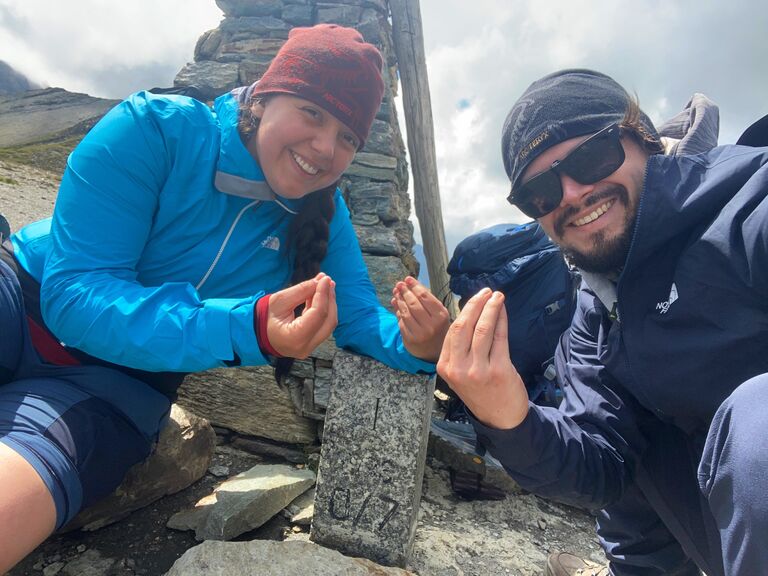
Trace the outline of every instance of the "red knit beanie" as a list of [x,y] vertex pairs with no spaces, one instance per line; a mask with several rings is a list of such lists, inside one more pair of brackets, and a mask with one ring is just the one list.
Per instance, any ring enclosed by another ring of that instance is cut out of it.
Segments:
[[331,24],[319,24],[313,27],[292,29],[286,42],[281,48],[253,90],[253,96],[278,93],[294,95],[312,102],[326,110],[350,128],[359,139],[362,148],[381,103],[384,87],[381,74],[382,58],[376,47],[364,41],[359,32],[354,29]]

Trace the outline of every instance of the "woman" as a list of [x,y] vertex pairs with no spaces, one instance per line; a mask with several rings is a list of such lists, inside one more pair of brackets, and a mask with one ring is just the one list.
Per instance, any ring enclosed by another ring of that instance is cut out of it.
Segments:
[[422,286],[410,277],[394,288],[399,320],[377,304],[343,200],[335,185],[366,139],[383,94],[380,53],[354,30],[330,25],[294,30],[260,82],[219,97],[212,109],[188,98],[136,93],[107,114],[71,155],[62,182],[53,219],[26,226],[4,244],[0,264],[0,332],[11,335],[0,346],[0,543],[1,574],[84,507],[114,490],[129,467],[145,458],[167,417],[171,399],[184,373],[216,367],[275,363],[284,371],[287,358],[305,357],[334,330],[337,343],[408,371],[432,371],[449,321],[446,309]]

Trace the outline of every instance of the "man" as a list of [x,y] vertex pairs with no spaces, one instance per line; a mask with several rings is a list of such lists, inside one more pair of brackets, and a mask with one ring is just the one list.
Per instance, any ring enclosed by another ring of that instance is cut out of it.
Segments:
[[[597,530],[614,575],[697,574],[700,567],[708,576],[768,574],[768,501],[763,494],[768,486],[768,412],[761,407],[768,387],[768,148],[722,147],[698,156],[664,156],[654,125],[620,86],[607,76],[588,70],[564,70],[535,81],[512,108],[505,123],[502,142],[505,168],[513,186],[508,200],[538,222],[584,275],[577,312],[556,353],[556,367],[565,398],[559,410],[532,405],[508,354],[503,297],[486,289],[468,302],[445,340],[437,370],[469,407],[478,436],[521,486],[538,494],[599,511]],[[548,575],[604,573],[572,556],[554,555],[548,560]]]

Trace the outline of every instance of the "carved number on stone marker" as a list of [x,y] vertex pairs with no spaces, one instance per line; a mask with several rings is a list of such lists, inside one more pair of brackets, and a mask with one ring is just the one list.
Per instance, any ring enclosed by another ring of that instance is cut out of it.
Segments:
[[378,418],[379,408],[380,398],[376,398],[376,404],[375,409],[373,426],[373,430],[376,430],[376,427]]
[[[337,520],[346,520],[349,516],[350,490],[336,487],[333,492],[330,499],[330,513],[333,518]],[[337,510],[337,495],[341,492],[343,494],[344,502],[343,500],[344,511],[341,515]]]
[[[329,504],[329,510],[331,515],[335,520],[342,521],[349,519],[350,497],[350,489],[335,488],[331,496]],[[389,497],[381,495],[375,496],[382,501],[391,505],[390,509],[386,513],[376,529],[377,531],[381,531],[397,512],[399,505],[395,500]],[[360,508],[353,521],[353,526],[357,527],[361,520],[374,494],[369,494],[363,501]],[[342,505],[343,511],[337,508],[338,503]],[[336,499],[341,497],[341,503]]]
[[378,527],[378,531],[381,531],[385,525],[389,522],[396,512],[399,506],[398,502],[388,497],[384,496],[378,496],[382,501],[390,503],[392,506],[390,510],[386,514],[381,522]]
[[364,499],[360,509],[353,522],[353,526],[357,527],[362,516],[365,511],[372,496],[372,494],[367,494],[369,495]]

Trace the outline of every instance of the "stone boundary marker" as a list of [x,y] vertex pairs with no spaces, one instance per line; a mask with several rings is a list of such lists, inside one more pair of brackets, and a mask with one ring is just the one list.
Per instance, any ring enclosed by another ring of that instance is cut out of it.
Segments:
[[330,401],[327,410],[315,500],[315,510],[310,537],[313,541],[352,556],[364,556],[381,564],[405,567],[411,552],[418,515],[434,389],[434,378],[426,375],[414,375],[391,369],[374,360],[339,351],[335,357]]

